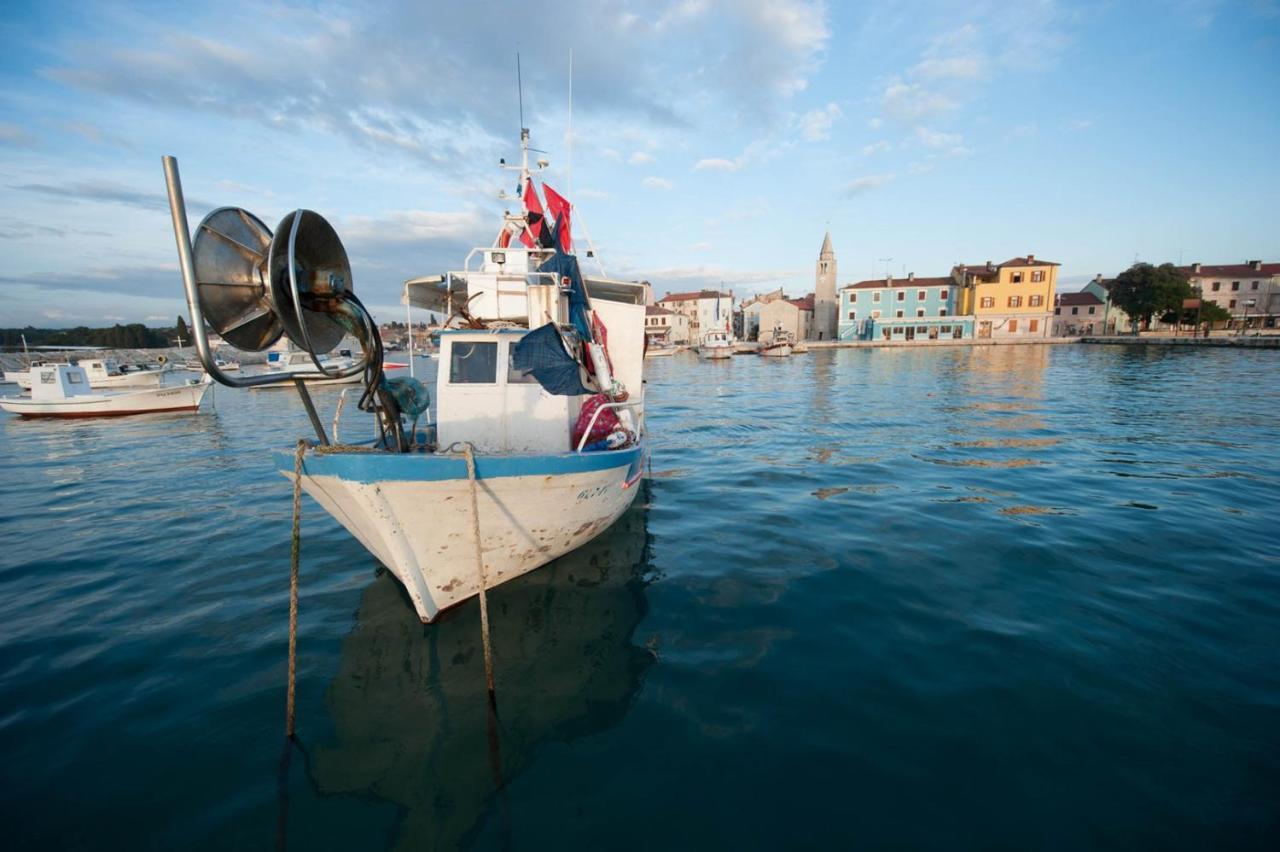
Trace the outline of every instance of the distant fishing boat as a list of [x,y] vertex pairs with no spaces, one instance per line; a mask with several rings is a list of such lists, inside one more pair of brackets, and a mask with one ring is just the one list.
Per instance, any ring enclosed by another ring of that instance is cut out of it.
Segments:
[[784,330],[779,324],[767,335],[761,337],[758,355],[765,357],[789,357],[793,353],[794,337],[791,333]]
[[697,349],[698,354],[701,358],[710,360],[729,359],[733,354],[733,343],[727,331],[720,329],[706,331],[702,336]]
[[[82,359],[76,364],[83,368],[91,388],[98,389],[106,389],[158,387],[163,383],[165,376],[173,369],[162,359],[155,369],[142,366],[121,365],[112,359]],[[6,378],[15,383],[25,391],[32,391],[31,371],[13,373],[6,373]],[[37,361],[32,364],[32,368],[52,362]]]
[[644,354],[645,358],[668,357],[673,355],[678,351],[678,347],[668,345],[666,346],[652,346],[647,349]]
[[[265,371],[300,378],[309,384],[316,385],[355,384],[362,380],[362,375],[358,372],[344,377],[334,378],[319,371],[310,354],[306,352],[291,351],[291,352],[269,352]],[[336,358],[320,354],[319,361],[327,370],[348,370],[358,362],[348,350],[342,350]],[[268,385],[264,387],[283,387],[284,385]]]
[[180,385],[100,393],[92,393],[89,377],[84,368],[68,364],[49,364],[33,368],[29,373],[33,381],[31,397],[0,397],[0,408],[25,417],[45,417],[68,418],[105,417],[168,412],[194,411],[198,409],[205,394],[210,386],[209,382],[194,382]]
[[[307,377],[284,369],[232,379],[213,367],[204,322],[231,344],[262,352],[286,334],[308,359],[332,350],[344,334],[354,334],[362,347],[359,359],[322,362],[321,380],[366,380],[359,408],[376,416],[378,440],[357,446],[331,445],[302,382],[296,382],[319,440],[301,457],[301,486],[389,569],[403,585],[421,621],[430,622],[450,606],[556,559],[606,531],[634,500],[647,458],[643,373],[646,285],[583,275],[571,247],[572,205],[544,183],[547,217],[529,163],[528,129],[521,129],[521,164],[503,167],[519,171],[518,212],[506,214],[493,244],[472,249],[459,271],[410,279],[404,286],[405,304],[446,315],[440,343],[434,402],[413,375],[387,379],[376,324],[351,290],[351,268],[336,233],[320,215],[301,209],[285,217],[274,234],[248,211],[220,207],[204,218],[191,243],[175,160],[165,158],[170,205],[200,360],[215,380],[241,388]],[[279,472],[294,477],[295,452],[278,455]]]

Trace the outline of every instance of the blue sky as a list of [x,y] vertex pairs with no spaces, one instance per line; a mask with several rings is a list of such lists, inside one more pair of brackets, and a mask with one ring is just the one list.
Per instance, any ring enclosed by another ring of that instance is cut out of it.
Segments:
[[[552,163],[546,181],[573,200],[610,276],[651,279],[659,293],[723,284],[740,295],[784,285],[797,296],[809,291],[824,229],[832,231],[842,284],[885,272],[944,275],[954,262],[997,260],[1028,253],[1060,262],[1065,286],[1142,261],[1227,262],[1280,256],[1280,2],[799,2],[795,0],[544,3],[345,2],[298,5],[228,2],[214,4],[8,3],[0,13],[0,106],[0,326],[170,322],[183,308],[160,165],[161,154],[178,155],[193,221],[213,205],[243,205],[271,225],[296,206],[318,210],[335,224],[352,256],[356,289],[384,320],[396,318],[400,280],[459,267],[468,247],[491,241],[504,206],[495,196],[510,181],[495,163],[518,152],[515,52],[523,57],[526,123]],[[568,54],[574,62],[572,176],[568,175]]]

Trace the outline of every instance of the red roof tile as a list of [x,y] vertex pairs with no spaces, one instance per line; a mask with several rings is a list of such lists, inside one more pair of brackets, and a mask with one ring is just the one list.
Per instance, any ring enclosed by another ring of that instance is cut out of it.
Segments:
[[653,315],[674,315],[673,311],[654,305],[646,306],[646,315],[652,316]]
[[998,266],[1003,267],[1049,266],[1060,266],[1061,264],[1036,258],[1033,256],[1011,258]]
[[799,299],[788,299],[787,301],[791,304],[802,310],[810,311],[814,311],[814,295],[810,294]]
[[1253,265],[1249,263],[1220,265],[1210,265],[1202,264],[1199,272],[1194,272],[1194,266],[1177,267],[1188,276],[1201,278],[1208,277],[1238,277],[1242,278],[1280,275],[1280,262],[1260,263],[1261,269],[1254,269]]

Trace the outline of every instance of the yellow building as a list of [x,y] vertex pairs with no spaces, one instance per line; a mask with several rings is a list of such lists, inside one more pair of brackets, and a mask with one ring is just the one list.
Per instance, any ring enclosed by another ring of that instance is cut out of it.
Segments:
[[958,314],[975,316],[974,338],[1043,338],[1051,335],[1058,263],[1035,259],[1034,254],[1023,257],[1017,257],[1000,264],[960,265],[953,268],[952,277],[959,289]]

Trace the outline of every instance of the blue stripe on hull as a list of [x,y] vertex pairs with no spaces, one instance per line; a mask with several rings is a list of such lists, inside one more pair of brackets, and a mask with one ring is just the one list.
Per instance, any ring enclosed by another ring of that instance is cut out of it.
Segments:
[[[467,480],[466,460],[459,455],[444,455],[425,453],[339,453],[322,455],[310,453],[304,461],[304,472],[311,476],[334,476],[343,480],[369,484],[390,481],[426,481]],[[477,479],[493,479],[524,476],[554,476],[623,468],[630,474],[642,469],[643,448],[639,446],[621,450],[541,455],[475,455]],[[276,451],[277,470],[292,475],[294,463],[294,451]]]

